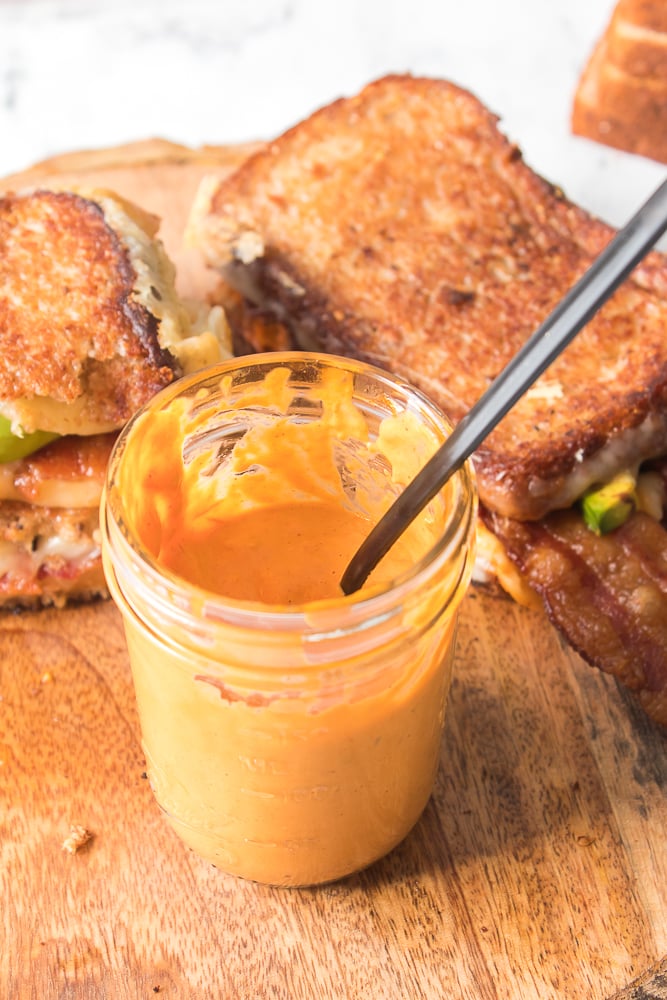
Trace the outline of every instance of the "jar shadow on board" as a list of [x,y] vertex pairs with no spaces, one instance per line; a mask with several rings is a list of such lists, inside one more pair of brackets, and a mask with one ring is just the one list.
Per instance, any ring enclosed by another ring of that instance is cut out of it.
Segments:
[[346,564],[380,516],[451,430],[440,410],[409,384],[380,370],[346,359],[310,353],[277,353],[238,358],[181,380],[160,393],[124,428],[111,457],[102,510],[103,559],[110,590],[123,616],[149,778],[157,801],[176,833],[198,854],[226,872],[273,885],[313,885],[352,874],[389,852],[414,827],[430,796],[436,772],[450,680],[458,608],[470,582],[474,553],[476,492],[469,464],[456,474],[391,549],[359,592],[344,597],[339,585]]

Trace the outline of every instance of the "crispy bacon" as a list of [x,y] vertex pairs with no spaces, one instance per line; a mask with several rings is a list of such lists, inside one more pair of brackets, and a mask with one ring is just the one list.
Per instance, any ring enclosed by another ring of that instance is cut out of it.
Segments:
[[[641,468],[645,471],[649,471],[657,473],[661,478],[663,486],[664,495],[667,496],[667,456],[662,456],[644,464]],[[663,512],[662,524],[667,528],[667,503]]]
[[68,435],[60,438],[23,460],[15,478],[15,484],[27,501],[33,502],[41,484],[48,480],[56,480],[71,483],[78,480],[94,480],[101,485],[104,479],[109,456],[117,435],[114,433],[85,436]]
[[572,509],[551,514],[537,522],[518,522],[483,509],[480,513],[485,524],[502,542],[510,558],[543,600],[548,616],[574,649],[589,663],[616,677],[624,685],[635,692],[648,715],[660,724],[667,725],[667,532],[661,524],[642,512],[635,512],[624,525],[612,533],[599,537],[589,530],[576,510]]

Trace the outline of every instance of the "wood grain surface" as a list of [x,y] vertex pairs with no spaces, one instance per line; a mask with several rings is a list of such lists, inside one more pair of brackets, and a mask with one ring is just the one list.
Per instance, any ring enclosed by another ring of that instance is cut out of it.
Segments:
[[[189,852],[166,825],[148,787],[120,615],[111,603],[0,617],[0,1000],[138,1000],[149,997],[260,1000],[410,1000],[438,998],[488,1000],[667,1000],[667,732],[651,723],[630,696],[563,646],[542,614],[474,589],[464,604],[441,763],[432,799],[415,831],[390,856],[358,876],[318,889],[285,891],[227,877]],[[178,267],[180,292],[202,298],[216,293],[215,279],[182,244],[183,225],[202,174],[230,170],[250,149],[224,148],[190,151],[158,139],[117,149],[65,154],[0,183],[0,189],[46,184],[111,187],[164,218],[161,235]],[[73,827],[83,827],[92,837],[74,854],[63,849]]]
[[[540,614],[474,590],[464,605],[441,764],[432,801],[414,832],[390,856],[359,875],[326,887],[304,890],[271,889],[227,876],[190,853],[167,827],[147,785],[121,619],[111,603],[0,618],[0,751],[2,939],[0,943],[0,996],[20,1000],[183,998],[415,998],[458,997],[475,1000],[572,998],[646,1000],[666,997],[664,957],[667,953],[667,738],[614,683],[563,649],[554,631]],[[74,855],[62,849],[73,825],[83,826],[93,837]]]

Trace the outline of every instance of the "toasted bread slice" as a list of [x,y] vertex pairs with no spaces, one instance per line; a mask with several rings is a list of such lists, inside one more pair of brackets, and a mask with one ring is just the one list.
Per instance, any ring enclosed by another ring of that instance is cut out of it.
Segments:
[[176,292],[185,303],[226,305],[227,289],[220,286],[220,280],[212,271],[205,269],[199,252],[184,245],[183,235],[189,212],[199,184],[204,176],[223,177],[241,164],[248,155],[260,148],[259,142],[232,146],[206,146],[195,149],[157,138],[137,141],[111,148],[67,152],[40,162],[19,173],[0,180],[0,189],[5,191],[39,187],[55,190],[110,190],[160,219],[158,236],[176,270]]
[[[445,81],[392,75],[372,83],[357,96],[328,105],[251,157],[227,180],[201,186],[191,218],[188,236],[203,248],[209,262],[254,301],[289,323],[303,345],[355,356],[402,374],[436,400],[454,421],[458,421],[613,236],[613,230],[566,199],[562,192],[535,174],[497,126],[497,118],[471,94]],[[667,434],[667,260],[655,252],[480,447],[475,458],[481,497],[490,508],[519,519],[537,519],[551,508],[566,507],[591,483],[604,478],[620,466],[664,451]]]
[[574,133],[613,147],[667,163],[667,7],[662,0],[619,0],[605,31],[595,46],[578,82],[572,109],[572,129]]
[[109,194],[95,193],[94,200],[71,192],[39,190],[0,198],[0,410],[19,432],[39,429],[59,433],[102,433],[119,427],[148,399],[182,372],[181,362],[171,349],[189,334],[188,316],[174,293],[174,269],[155,236],[158,220]]

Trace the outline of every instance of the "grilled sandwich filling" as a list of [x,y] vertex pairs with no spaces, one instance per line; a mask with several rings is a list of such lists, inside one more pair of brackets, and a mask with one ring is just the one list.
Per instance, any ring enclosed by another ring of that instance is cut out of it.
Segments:
[[105,592],[98,533],[98,512],[107,461],[118,430],[132,414],[158,390],[182,374],[212,364],[231,353],[231,338],[223,310],[197,311],[176,296],[174,267],[156,237],[158,220],[109,192],[32,191],[0,197],[0,606],[64,603],[72,597],[89,597]]

